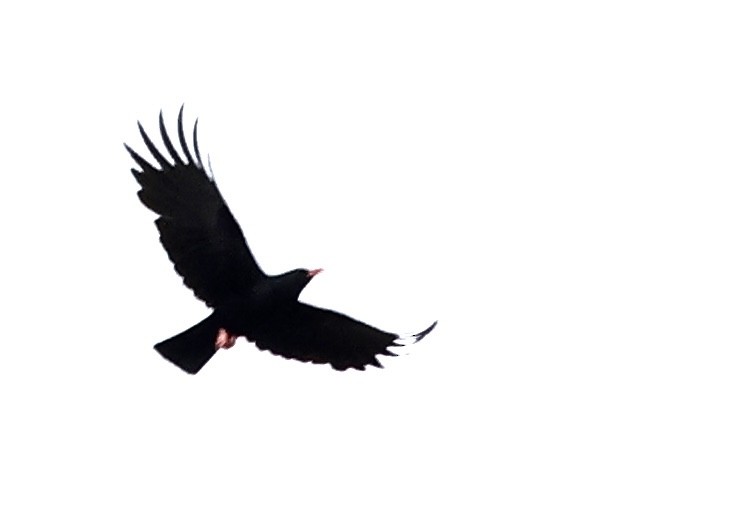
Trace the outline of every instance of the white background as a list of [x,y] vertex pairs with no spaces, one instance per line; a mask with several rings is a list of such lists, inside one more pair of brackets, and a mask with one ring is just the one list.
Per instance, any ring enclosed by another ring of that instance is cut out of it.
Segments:
[[[3,337],[0,364],[0,512],[9,514],[44,513],[502,513],[735,513],[735,468],[736,158],[735,17],[727,2],[410,2],[246,2],[239,7],[199,4],[40,2],[0,8],[0,110]],[[183,102],[188,127],[200,117],[200,144],[261,265],[271,274],[303,266],[327,269],[305,291],[302,299],[342,311],[391,331],[412,332],[439,318],[438,329],[406,356],[383,360],[386,369],[344,373],[276,358],[244,341],[215,357],[198,376],[188,376],[160,358],[150,347],[200,320],[208,311],[180,283],[158,242],[152,215],[139,204],[124,141],[143,151],[135,123],[139,118],[154,136],[161,107],[171,128]]]

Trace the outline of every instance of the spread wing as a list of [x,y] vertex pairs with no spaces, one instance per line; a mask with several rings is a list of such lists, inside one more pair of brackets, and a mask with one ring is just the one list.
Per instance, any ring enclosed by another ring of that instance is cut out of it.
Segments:
[[[336,312],[297,302],[290,310],[279,315],[270,323],[256,331],[249,339],[254,340],[258,348],[288,358],[306,362],[321,363],[328,363],[337,370],[345,370],[349,368],[364,370],[367,365],[382,367],[377,359],[378,355],[396,356],[389,348],[403,345],[397,334],[385,332]],[[413,344],[426,336],[435,326],[436,322],[422,332],[403,340]]]
[[162,114],[159,118],[161,137],[170,158],[164,157],[154,145],[140,124],[138,124],[143,141],[159,166],[152,165],[126,145],[124,145],[141,170],[130,169],[141,187],[138,196],[144,205],[159,215],[155,222],[160,234],[160,240],[176,270],[196,296],[212,308],[245,290],[265,275],[256,262],[248,247],[242,231],[222,197],[213,178],[203,168],[197,141],[197,122],[194,126],[194,158],[190,151],[184,135],[182,119],[183,105],[178,118],[178,137],[184,157],[177,152],[166,131]]

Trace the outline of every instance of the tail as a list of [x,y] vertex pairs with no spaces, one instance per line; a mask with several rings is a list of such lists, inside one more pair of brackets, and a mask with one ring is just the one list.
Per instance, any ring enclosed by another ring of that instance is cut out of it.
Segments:
[[163,357],[190,374],[196,374],[214,355],[217,350],[215,342],[219,327],[212,314],[199,323],[179,334],[153,346]]

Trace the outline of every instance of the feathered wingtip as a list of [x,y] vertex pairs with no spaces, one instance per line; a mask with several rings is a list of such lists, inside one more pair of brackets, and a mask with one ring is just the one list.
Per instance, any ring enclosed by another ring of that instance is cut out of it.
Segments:
[[401,336],[394,342],[394,345],[399,346],[404,346],[404,345],[417,343],[430,333],[437,325],[438,321],[435,321],[428,327],[422,331],[413,335]]
[[436,326],[438,322],[439,321],[434,321],[429,327],[419,333],[418,333],[412,336],[415,338],[415,343],[421,340],[422,339],[432,331]]
[[[177,133],[180,145],[184,155],[184,160],[175,148],[165,126],[162,110],[159,114],[159,129],[164,146],[173,160],[173,164],[159,151],[141,125],[138,121],[138,129],[145,145],[157,163],[161,171],[170,170],[175,166],[182,167],[192,166],[196,168],[204,170],[198,144],[198,119],[195,120],[193,131],[194,157],[190,151],[185,135],[183,125],[183,114],[184,106],[182,103],[177,120]],[[157,171],[155,167],[137,153],[129,145],[123,144],[126,150],[141,168],[143,172],[150,171]],[[134,175],[139,176],[139,171],[132,169]]]
[[[390,356],[397,356],[404,355],[409,353],[407,345],[411,345],[417,343],[429,334],[434,329],[438,322],[439,321],[435,321],[427,328],[415,334],[409,335],[399,335],[393,342],[389,344],[387,348],[378,354]],[[375,365],[381,367],[380,365]]]

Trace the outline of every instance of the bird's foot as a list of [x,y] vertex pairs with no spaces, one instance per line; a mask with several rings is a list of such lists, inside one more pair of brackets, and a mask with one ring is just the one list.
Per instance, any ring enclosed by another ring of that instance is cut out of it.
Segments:
[[217,349],[228,349],[234,346],[237,338],[237,335],[229,333],[226,329],[220,328],[216,338],[215,345]]

